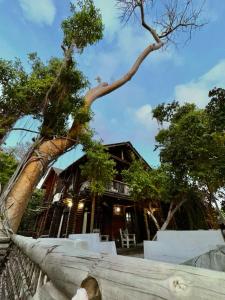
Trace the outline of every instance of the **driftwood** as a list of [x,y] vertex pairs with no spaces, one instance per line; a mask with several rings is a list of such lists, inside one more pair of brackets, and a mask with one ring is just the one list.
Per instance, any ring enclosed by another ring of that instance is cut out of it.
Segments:
[[[89,299],[102,299],[106,300],[117,299],[123,300],[134,299],[150,300],[151,299],[190,299],[195,300],[200,299],[209,300],[213,299],[220,300],[225,299],[225,273],[191,267],[189,266],[175,265],[159,262],[135,258],[102,254],[92,253],[73,241],[58,239],[41,239],[37,240],[15,235],[13,238],[14,243],[19,247],[26,256],[41,268],[48,278],[47,284],[42,288],[46,290],[44,299],[71,299],[74,295],[79,287],[85,287],[89,295]],[[59,293],[59,298],[45,296],[50,290],[52,295]]]

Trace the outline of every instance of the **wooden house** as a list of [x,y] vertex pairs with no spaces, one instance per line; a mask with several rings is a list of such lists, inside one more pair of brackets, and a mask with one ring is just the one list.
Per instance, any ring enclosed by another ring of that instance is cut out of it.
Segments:
[[91,224],[92,198],[88,187],[89,185],[87,179],[81,176],[81,167],[87,160],[86,154],[62,171],[55,168],[50,169],[41,187],[46,190],[43,202],[44,209],[39,215],[36,224],[35,234],[39,237],[66,237],[72,233],[79,233],[100,232],[101,235],[106,237],[110,240],[120,241],[120,230],[128,229],[128,233],[135,233],[137,241],[142,241],[147,238],[147,233],[145,228],[146,214],[144,218],[144,211],[143,204],[134,201],[130,195],[129,188],[122,180],[121,171],[128,168],[131,162],[134,157],[143,161],[147,168],[151,168],[144,159],[143,159],[129,141],[115,144],[105,145],[112,159],[116,162],[117,173],[112,183],[107,188],[102,196],[97,198],[96,204],[94,210],[94,225],[92,231]]

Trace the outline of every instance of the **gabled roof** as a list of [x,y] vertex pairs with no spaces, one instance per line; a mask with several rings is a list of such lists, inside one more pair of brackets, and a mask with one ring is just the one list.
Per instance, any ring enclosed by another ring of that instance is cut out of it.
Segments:
[[[126,141],[128,142],[121,142],[112,144],[108,144],[104,145],[106,148],[110,149],[118,147],[123,147],[123,146],[127,147],[131,148],[130,149],[146,166],[151,169],[150,165],[149,165],[139,153],[134,147],[130,141]],[[79,159],[74,162],[61,172],[61,174],[63,174],[79,165],[80,164],[86,161],[86,154],[85,154],[79,158]]]
[[144,165],[145,163],[147,167],[151,168],[150,166],[140,154],[134,147],[130,141],[126,141],[128,142],[122,142],[118,143],[110,144],[105,145],[106,148],[109,148],[121,146],[126,146],[130,147],[132,151],[136,154],[138,158],[144,162]]

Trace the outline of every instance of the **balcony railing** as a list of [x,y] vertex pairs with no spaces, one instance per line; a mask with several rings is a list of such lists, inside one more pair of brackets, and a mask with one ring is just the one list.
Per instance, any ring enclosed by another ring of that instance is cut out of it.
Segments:
[[107,186],[107,191],[113,192],[116,193],[123,194],[128,196],[130,195],[130,191],[128,186],[124,183],[120,181],[115,180],[114,179],[108,188]]
[[[120,181],[116,180],[113,180],[110,185],[106,188],[106,191],[116,193],[122,194],[128,196],[130,195],[130,191],[128,186],[124,183]],[[81,189],[81,191],[85,191],[84,190],[89,188],[89,183],[90,182],[86,181],[82,184]]]

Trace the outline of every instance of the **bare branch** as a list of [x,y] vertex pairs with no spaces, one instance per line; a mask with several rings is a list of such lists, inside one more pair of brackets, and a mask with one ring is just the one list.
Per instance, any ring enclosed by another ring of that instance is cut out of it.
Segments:
[[[182,3],[177,0],[153,1],[155,0],[117,0],[118,7],[122,10],[122,19],[127,22],[137,9],[141,12],[139,17],[142,25],[152,36],[156,42],[148,45],[137,58],[135,62],[128,72],[119,79],[110,84],[104,82],[88,91],[85,97],[85,105],[88,109],[95,100],[108,94],[119,88],[128,82],[135,75],[145,58],[152,52],[160,49],[167,41],[171,40],[171,35],[181,29],[190,33],[195,29],[202,25],[198,23],[199,16],[202,10],[202,6],[198,9],[193,9],[192,0],[183,0]],[[156,21],[152,22],[162,29],[162,32],[159,36],[155,28],[145,21],[145,8],[147,4],[151,4],[151,8],[154,16],[158,15],[153,9],[156,4],[160,5],[160,11],[164,13]],[[71,128],[71,132],[75,126],[75,121]],[[165,6],[161,5],[166,2]]]
[[10,130],[15,131],[24,131],[33,133],[38,134],[40,134],[40,132],[28,129],[24,128],[13,128]]
[[[192,0],[162,0],[164,1],[156,0],[117,0],[117,5],[121,12],[121,21],[126,24],[131,18],[133,16],[138,17],[135,10],[140,9],[141,15],[141,23],[144,28],[149,31],[157,43],[160,40],[166,42],[175,42],[175,34],[181,31],[188,34],[188,39],[190,39],[193,31],[203,26],[207,22],[200,22],[199,18],[202,12],[205,1],[206,0],[202,0],[199,6],[197,3]],[[150,7],[150,20],[151,24],[145,20],[145,11],[147,7]],[[162,32],[157,35],[157,31]]]
[[194,8],[193,1],[191,0],[187,0],[179,4],[179,0],[173,0],[165,5],[165,12],[154,23],[161,29],[161,33],[159,36],[160,39],[164,39],[168,42],[169,41],[174,41],[173,35],[178,33],[180,31],[188,34],[188,38],[191,38],[192,32],[206,24],[199,21],[200,16],[202,12],[203,7],[205,0],[198,8]]
[[159,43],[161,42],[157,34],[155,29],[148,24],[147,23],[145,20],[145,5],[149,4],[149,3],[153,5],[154,0],[117,0],[117,5],[118,7],[122,12],[120,19],[121,19],[122,23],[127,23],[130,19],[133,14],[138,20],[138,17],[136,13],[136,9],[140,9],[141,23],[144,28],[149,31],[152,36],[157,43]]
[[141,15],[142,26],[149,31],[157,43],[161,43],[161,41],[158,35],[155,30],[156,29],[154,29],[148,25],[145,21],[145,17],[144,8],[143,2],[145,1],[141,0],[140,0],[139,7],[140,7]]
[[85,102],[86,106],[90,107],[91,105],[96,99],[104,96],[119,88],[129,81],[135,75],[139,68],[142,63],[145,59],[150,53],[159,49],[164,45],[161,42],[157,44],[151,44],[144,49],[144,50],[138,57],[133,65],[127,73],[119,79],[112,83],[113,84],[102,83],[88,92],[85,97]]

